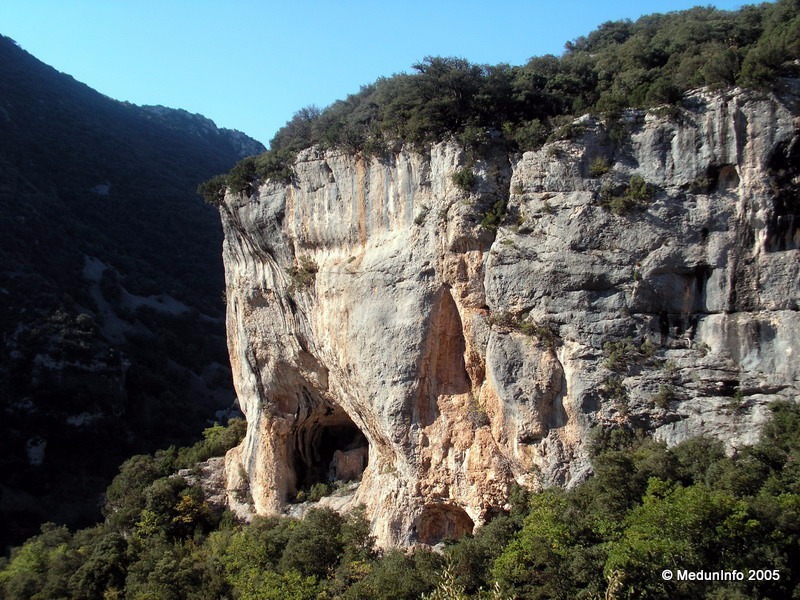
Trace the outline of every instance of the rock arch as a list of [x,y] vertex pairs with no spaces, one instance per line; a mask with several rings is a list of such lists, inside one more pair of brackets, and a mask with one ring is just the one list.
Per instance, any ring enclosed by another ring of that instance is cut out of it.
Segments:
[[295,428],[292,437],[292,465],[295,476],[295,489],[291,491],[295,494],[302,489],[307,489],[316,483],[326,483],[334,481],[348,481],[360,479],[368,463],[368,442],[365,435],[340,406],[323,406],[318,408]]
[[418,542],[432,546],[448,539],[456,540],[473,532],[474,523],[464,509],[455,504],[427,504],[415,523]]

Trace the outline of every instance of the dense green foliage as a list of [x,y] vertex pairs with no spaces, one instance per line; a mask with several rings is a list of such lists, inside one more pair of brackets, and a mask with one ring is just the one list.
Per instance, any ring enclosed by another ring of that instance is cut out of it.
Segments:
[[[6,600],[72,598],[176,599],[180,598],[389,600],[487,598],[637,598],[646,599],[791,598],[800,595],[800,406],[785,403],[772,406],[773,415],[756,446],[741,448],[735,457],[726,457],[720,442],[700,436],[669,449],[638,431],[622,428],[598,429],[593,441],[595,476],[571,490],[550,489],[534,494],[516,488],[510,499],[512,509],[460,541],[449,543],[441,554],[418,548],[410,553],[376,550],[361,509],[344,517],[328,509],[311,509],[303,520],[276,517],[258,518],[246,526],[206,504],[199,489],[173,474],[175,470],[236,444],[243,434],[242,422],[205,431],[205,440],[191,448],[129,459],[108,491],[104,524],[74,533],[50,524],[14,552],[6,565],[0,564],[0,597]],[[742,571],[744,581],[682,581],[676,574],[681,571]],[[665,582],[661,570],[671,568],[676,578]],[[749,581],[749,570],[761,570],[761,575]]]
[[601,188],[598,199],[600,206],[618,215],[623,215],[638,207],[643,206],[652,199],[655,193],[653,187],[649,184],[639,175],[633,175],[627,185],[616,187],[610,184],[604,185]]
[[[773,407],[773,418],[756,446],[744,449],[734,458],[725,457],[720,442],[698,437],[669,450],[657,443],[622,430],[605,431],[598,438],[594,477],[572,491],[550,490],[533,497],[523,526],[493,565],[493,573],[503,589],[525,598],[601,598],[610,587],[617,598],[791,598],[800,592],[800,545],[800,500],[795,462],[800,454],[800,411],[796,405],[781,404]],[[746,580],[739,582],[678,581],[677,572],[682,569],[690,571],[743,571]],[[748,581],[748,569],[778,570],[780,580]],[[671,569],[676,578],[669,582],[662,580],[661,569]]]
[[[762,89],[772,88],[781,76],[797,76],[800,56],[800,1],[780,0],[775,3],[747,6],[737,11],[724,11],[705,6],[681,12],[644,16],[636,21],[607,21],[589,35],[567,43],[564,55],[535,57],[522,66],[472,64],[461,58],[428,57],[413,66],[414,72],[382,78],[323,110],[311,106],[298,112],[273,138],[269,152],[255,159],[248,159],[227,176],[227,185],[238,193],[256,180],[291,178],[290,160],[298,150],[312,146],[335,147],[378,156],[402,142],[421,147],[452,135],[467,147],[479,147],[489,139],[489,131],[500,131],[511,149],[532,149],[549,139],[564,139],[574,134],[569,117],[588,112],[600,112],[613,117],[625,108],[679,103],[683,92],[694,88],[740,86]],[[209,202],[219,202],[219,191],[226,183],[225,177],[200,190]],[[468,187],[470,181],[463,179],[459,184]]]

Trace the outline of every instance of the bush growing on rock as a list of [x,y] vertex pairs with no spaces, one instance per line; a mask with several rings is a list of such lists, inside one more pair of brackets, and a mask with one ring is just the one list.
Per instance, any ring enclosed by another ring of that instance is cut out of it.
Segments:
[[589,170],[589,176],[593,178],[600,177],[610,171],[610,166],[607,159],[601,157],[597,157],[591,164]]
[[625,215],[635,208],[645,206],[647,202],[653,199],[655,192],[652,185],[648,184],[640,175],[633,175],[627,185],[622,186],[621,193],[618,187],[611,184],[604,184],[601,188],[599,195],[599,202],[602,207],[609,210],[617,215]]
[[313,286],[316,279],[316,275],[319,269],[315,261],[310,256],[300,256],[297,262],[298,264],[287,269],[287,273],[291,280],[289,288],[290,292],[300,291]]
[[459,189],[466,192],[470,192],[476,183],[477,182],[477,178],[472,168],[468,166],[466,166],[457,170],[452,174],[451,179],[455,186]]

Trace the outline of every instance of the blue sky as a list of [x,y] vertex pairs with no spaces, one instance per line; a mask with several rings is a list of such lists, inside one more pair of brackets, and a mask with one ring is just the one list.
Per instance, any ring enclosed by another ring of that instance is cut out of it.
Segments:
[[[689,8],[701,3],[694,0],[585,2],[566,0],[548,2],[505,0],[501,2],[433,0],[397,2],[337,1],[278,2],[247,0],[2,0],[0,7],[0,32],[16,40],[23,48],[41,60],[113,98],[141,104],[159,104],[203,114],[221,126],[238,129],[267,144],[273,135],[299,108],[313,104],[323,107],[381,76],[410,70],[412,64],[428,55],[459,56],[477,63],[523,64],[530,56],[561,53],[565,42],[587,33],[604,21]],[[736,9],[748,2],[721,0],[705,3],[724,9]]]

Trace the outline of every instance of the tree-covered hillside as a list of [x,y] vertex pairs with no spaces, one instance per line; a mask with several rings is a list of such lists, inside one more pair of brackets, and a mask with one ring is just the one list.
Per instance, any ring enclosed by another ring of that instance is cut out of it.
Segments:
[[493,132],[500,132],[511,151],[533,149],[543,144],[550,136],[568,136],[570,118],[588,112],[597,112],[614,119],[623,108],[679,104],[683,92],[694,88],[739,86],[767,90],[780,85],[780,77],[800,75],[800,1],[781,0],[730,11],[699,7],[686,11],[644,16],[634,22],[626,20],[605,23],[588,35],[567,44],[564,55],[535,57],[522,66],[472,64],[461,58],[428,57],[413,66],[415,72],[383,78],[323,110],[313,107],[301,109],[273,138],[268,153],[241,161],[230,173],[207,182],[200,190],[209,202],[218,202],[224,186],[242,191],[255,179],[291,179],[290,163],[298,150],[312,146],[340,147],[369,155],[379,155],[404,142],[420,147],[453,135],[468,147],[481,146]]
[[[669,449],[631,428],[617,427],[594,430],[594,477],[570,490],[551,489],[532,494],[518,489],[510,499],[511,510],[499,515],[472,536],[446,542],[438,553],[422,547],[409,552],[376,549],[360,509],[343,516],[327,508],[311,508],[302,521],[286,517],[255,518],[251,524],[238,524],[232,515],[208,503],[193,478],[175,477],[174,472],[238,443],[243,433],[242,423],[208,429],[204,441],[184,450],[169,450],[128,459],[106,494],[105,521],[95,527],[74,532],[50,524],[14,552],[7,563],[0,562],[0,597],[6,600],[95,599],[385,600],[546,599],[795,599],[800,593],[800,439],[800,407],[777,403],[757,445],[740,449],[736,457],[726,457],[719,442],[699,437]],[[741,573],[724,581],[688,580],[682,573]],[[661,575],[668,568],[673,579]]]
[[194,195],[198,182],[231,166],[244,155],[263,150],[263,146],[240,133],[218,129],[204,117],[161,107],[139,107],[112,100],[38,61],[8,38],[0,37],[0,366],[0,549],[26,538],[46,519],[74,525],[93,522],[99,515],[99,498],[120,462],[133,453],[193,440],[217,408],[229,406],[233,399],[224,338],[223,272],[220,248],[222,236],[217,214]]

